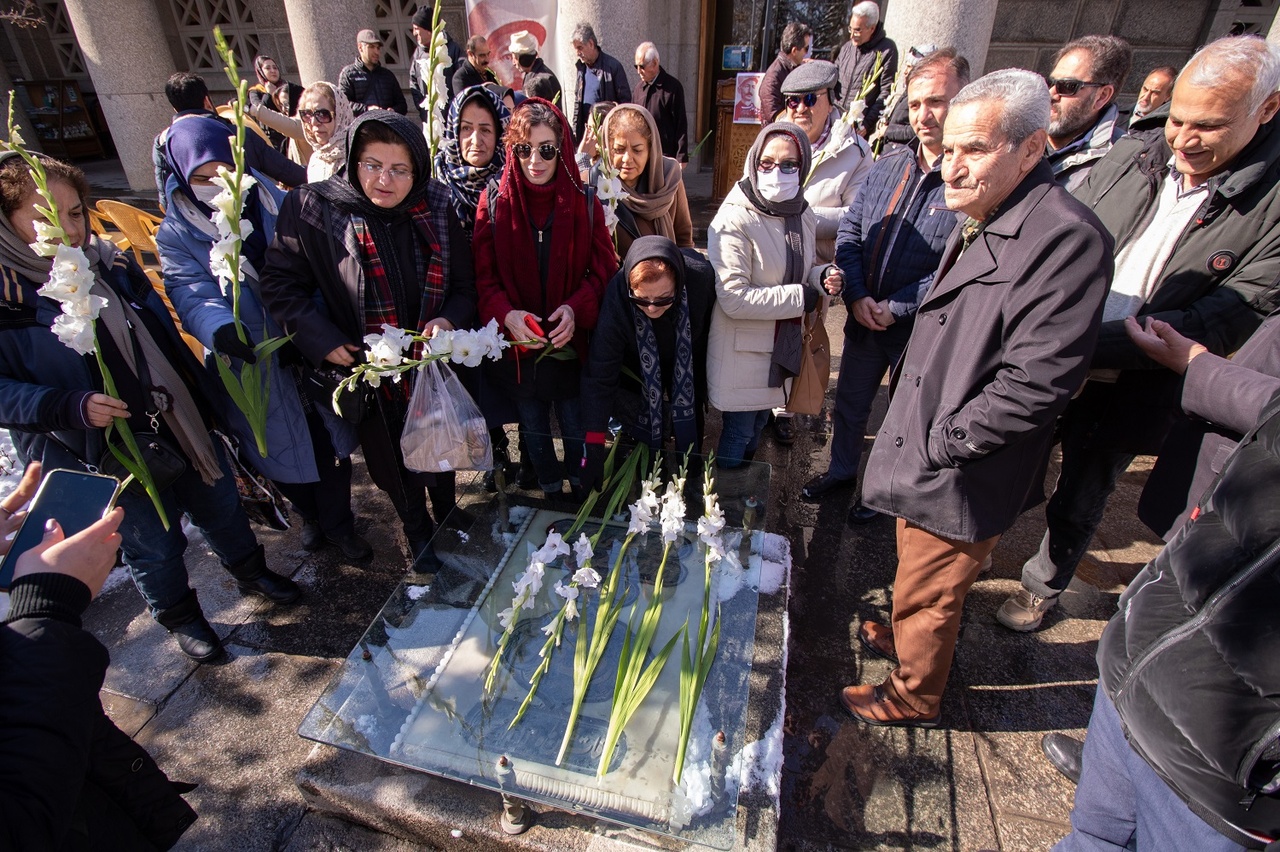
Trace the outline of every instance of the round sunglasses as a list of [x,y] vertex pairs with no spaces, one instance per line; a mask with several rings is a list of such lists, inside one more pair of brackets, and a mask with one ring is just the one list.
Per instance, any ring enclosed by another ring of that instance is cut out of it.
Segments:
[[301,121],[314,121],[321,124],[328,124],[332,122],[334,117],[332,111],[328,109],[323,108],[314,110],[304,109],[298,110],[297,114]]
[[788,96],[785,101],[787,107],[793,110],[799,108],[802,102],[806,107],[811,108],[816,105],[818,98],[818,93],[811,92],[801,96]]
[[559,153],[559,148],[550,143],[541,143],[536,149],[529,143],[519,143],[511,147],[512,151],[520,160],[527,160],[531,158],[532,154],[535,150],[543,161],[552,161],[556,159]]

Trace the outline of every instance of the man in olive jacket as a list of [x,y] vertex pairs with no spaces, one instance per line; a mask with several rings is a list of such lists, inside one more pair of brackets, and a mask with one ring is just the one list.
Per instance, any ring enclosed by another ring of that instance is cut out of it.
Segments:
[[1124,320],[1131,316],[1160,320],[1218,355],[1229,355],[1241,346],[1274,306],[1276,280],[1280,274],[1280,128],[1273,119],[1280,108],[1280,51],[1253,36],[1224,38],[1207,45],[1189,61],[1176,82],[1168,123],[1163,133],[1123,138],[1095,166],[1078,197],[1093,210],[1116,238],[1116,274],[1107,300],[1088,384],[1068,409],[1061,426],[1062,472],[1046,509],[1047,531],[1036,554],[1023,565],[1022,589],[999,608],[997,619],[1017,632],[1035,630],[1066,587],[1089,546],[1117,480],[1137,454],[1156,454],[1179,412],[1180,379],[1148,358],[1125,332]]
[[1112,239],[1096,217],[1055,183],[1043,153],[1049,119],[1049,94],[1042,78],[1027,70],[996,71],[963,88],[951,103],[944,129],[942,174],[948,207],[969,217],[948,241],[935,281],[920,305],[913,334],[894,376],[890,406],[871,453],[864,478],[864,504],[897,517],[898,558],[891,629],[867,620],[858,635],[871,651],[899,662],[885,683],[846,687],[841,696],[846,709],[859,720],[876,725],[936,726],[957,637],[964,597],[1000,536],[1025,509],[1044,499],[1041,488],[1056,419],[1084,380],[1112,270]]

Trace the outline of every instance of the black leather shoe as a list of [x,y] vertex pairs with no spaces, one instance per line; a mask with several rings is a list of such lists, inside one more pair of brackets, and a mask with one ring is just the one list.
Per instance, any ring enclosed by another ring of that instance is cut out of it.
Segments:
[[794,443],[796,435],[795,430],[794,417],[775,417],[773,424],[773,429],[775,442],[784,446],[789,446]]
[[325,543],[325,536],[317,521],[304,520],[301,532],[301,541],[303,549],[308,552],[315,552],[321,549]]
[[266,565],[264,549],[260,544],[252,556],[235,565],[223,563],[225,569],[236,579],[239,591],[243,594],[259,596],[281,605],[293,603],[301,597],[301,589],[291,580],[270,570]]
[[327,541],[339,548],[345,558],[354,561],[363,561],[373,556],[374,551],[371,545],[364,539],[353,531],[347,535],[335,537],[327,537]]
[[198,662],[208,662],[222,656],[223,649],[218,636],[203,614],[194,589],[190,591],[173,606],[155,612],[156,620],[169,632],[184,655]]
[[526,464],[522,462],[516,482],[517,487],[522,490],[532,490],[540,487],[537,474],[531,463]]
[[815,502],[827,493],[852,486],[856,480],[850,479],[840,479],[827,472],[818,475],[809,480],[801,490],[800,495],[801,499],[810,502]]
[[1082,766],[1083,742],[1061,732],[1051,732],[1044,735],[1041,740],[1042,751],[1050,763],[1063,775],[1074,783],[1079,783]]
[[851,525],[863,525],[871,522],[880,516],[880,513],[865,506],[859,501],[850,508],[847,518],[847,523]]
[[444,568],[444,564],[435,552],[430,540],[410,540],[409,545],[414,558],[410,570],[417,573],[435,573]]

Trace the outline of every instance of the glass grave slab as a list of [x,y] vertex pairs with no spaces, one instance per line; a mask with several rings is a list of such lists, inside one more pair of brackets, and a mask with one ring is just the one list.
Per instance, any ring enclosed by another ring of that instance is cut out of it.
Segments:
[[[433,542],[443,566],[431,577],[414,575],[397,589],[299,727],[301,736],[403,766],[494,790],[505,795],[724,850],[733,846],[737,814],[736,756],[743,751],[749,676],[753,660],[761,540],[769,477],[769,465],[753,463],[732,471],[716,471],[716,491],[726,516],[726,548],[731,555],[712,567],[711,618],[720,617],[720,644],[699,703],[680,786],[671,782],[679,736],[680,639],[653,687],[627,725],[603,777],[597,778],[621,651],[633,607],[637,627],[662,561],[663,543],[656,522],[646,537],[637,536],[622,556],[621,616],[587,690],[582,711],[563,760],[557,764],[574,691],[574,651],[579,629],[590,630],[598,607],[598,590],[583,590],[578,600],[580,617],[569,623],[523,719],[511,726],[548,637],[543,633],[564,600],[552,591],[558,579],[567,583],[577,566],[571,555],[550,563],[534,608],[524,610],[501,657],[491,690],[486,693],[485,678],[503,632],[498,613],[513,604],[513,584],[552,530],[567,534],[577,509],[514,492],[490,496],[465,506],[475,519],[463,530],[443,528]],[[663,609],[649,659],[689,622],[691,644],[696,642],[705,582],[704,552],[695,525],[702,512],[701,458],[690,459],[685,532],[672,547],[663,572]],[[630,516],[592,520],[580,530],[590,537],[604,524],[592,564],[604,578],[618,556]]]

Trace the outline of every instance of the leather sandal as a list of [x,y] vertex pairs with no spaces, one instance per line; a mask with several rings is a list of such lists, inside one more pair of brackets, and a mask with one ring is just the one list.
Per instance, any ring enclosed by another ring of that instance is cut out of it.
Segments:
[[871,654],[895,663],[899,662],[891,628],[877,622],[864,620],[858,629],[857,637],[862,646]]
[[938,728],[942,714],[927,717],[907,707],[892,697],[883,685],[858,685],[844,688],[841,693],[841,702],[847,712],[856,719],[870,725],[892,727],[912,727],[928,729]]

